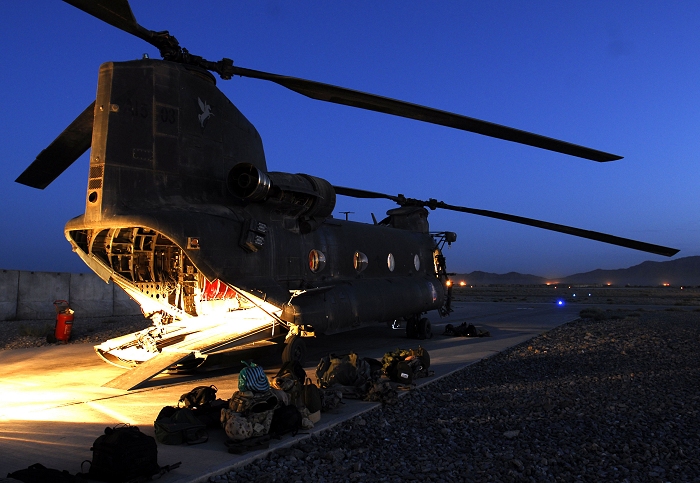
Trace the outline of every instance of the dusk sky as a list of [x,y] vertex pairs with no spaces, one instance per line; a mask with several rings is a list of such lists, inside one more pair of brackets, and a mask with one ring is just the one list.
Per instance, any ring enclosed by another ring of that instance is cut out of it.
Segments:
[[[596,1],[446,1],[442,2],[384,1],[343,2],[131,0],[136,21],[149,30],[169,30],[188,51],[214,61],[229,56],[237,66],[319,81],[432,107],[528,131],[623,156],[621,161],[599,163],[413,120],[312,100],[272,83],[253,79],[217,80],[219,87],[257,128],[263,140],[269,170],[316,175],[338,185],[504,212],[621,236],[681,249],[675,258],[700,254],[700,2]],[[4,161],[0,179],[0,220],[5,231],[0,239],[0,269],[75,272],[88,271],[62,235],[65,222],[84,212],[88,159],[86,154],[44,191],[14,183],[15,178],[94,99],[100,63],[160,56],[154,47],[59,0],[0,1],[1,93],[0,129]],[[519,272],[554,277],[592,270],[623,268],[649,260],[665,262],[668,258],[516,224],[464,214],[435,211],[429,217],[431,231],[456,231],[458,241],[445,251],[449,271]],[[352,220],[372,223],[371,212],[380,218],[395,205],[388,201],[338,197],[335,216],[350,210]]]

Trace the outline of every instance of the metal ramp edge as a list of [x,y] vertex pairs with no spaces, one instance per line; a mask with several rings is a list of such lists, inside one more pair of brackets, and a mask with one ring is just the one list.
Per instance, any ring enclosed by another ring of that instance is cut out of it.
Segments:
[[104,387],[125,390],[131,390],[136,388],[141,384],[149,380],[162,372],[171,366],[191,356],[194,352],[178,352],[164,351],[149,360],[140,364],[134,368],[127,371],[113,379],[102,385]]

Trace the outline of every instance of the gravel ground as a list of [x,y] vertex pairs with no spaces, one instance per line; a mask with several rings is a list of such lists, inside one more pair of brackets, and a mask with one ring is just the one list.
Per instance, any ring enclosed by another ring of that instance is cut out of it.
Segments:
[[[143,329],[151,325],[151,321],[142,315],[132,316],[96,317],[90,318],[78,317],[73,321],[70,344],[83,343],[98,344],[112,338],[123,335]],[[46,339],[46,334],[54,332],[55,324],[55,319],[51,320],[7,321],[0,322],[0,350],[5,350],[34,347],[49,345]]]
[[507,482],[610,481],[633,482],[700,481],[700,311],[689,309],[632,312],[632,316],[610,320],[587,319],[573,322],[404,395],[398,404],[375,409],[285,449],[281,449],[212,481],[257,482],[433,482],[490,481]]
[[[396,405],[378,408],[267,456],[212,480],[243,482],[392,482],[509,481],[554,482],[563,481],[700,482],[700,309],[674,307],[665,309],[628,311],[626,316],[617,311],[588,311],[602,320],[586,319],[575,321],[404,395]],[[72,343],[94,343],[147,327],[151,322],[141,316],[79,319],[74,322]],[[0,350],[46,345],[45,333],[53,329],[54,320],[0,323]]]

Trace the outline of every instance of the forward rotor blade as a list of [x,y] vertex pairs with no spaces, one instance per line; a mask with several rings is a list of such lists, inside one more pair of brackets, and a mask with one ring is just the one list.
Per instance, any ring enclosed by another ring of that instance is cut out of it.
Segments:
[[93,101],[48,147],[44,149],[15,181],[28,186],[39,189],[44,189],[62,173],[91,146],[95,102]]
[[231,71],[235,75],[271,81],[310,98],[413,119],[471,132],[574,156],[601,162],[614,161],[623,157],[501,125],[436,109],[389,98],[322,83],[298,78],[279,75],[234,66]]
[[616,236],[607,234],[529,218],[492,211],[451,205],[433,199],[426,201],[406,198],[402,195],[395,196],[358,189],[334,186],[335,194],[357,198],[368,198],[375,199],[382,198],[391,200],[402,206],[423,206],[433,210],[438,208],[477,215],[512,222],[598,241],[605,243],[670,257],[678,253],[678,249],[671,248]]
[[503,220],[535,227],[598,241],[605,243],[670,257],[679,252],[678,249],[671,248],[607,234],[534,219],[492,211],[449,205],[442,202],[437,202],[436,207],[449,210],[468,213]]
[[337,186],[333,186],[333,188],[338,195],[339,195],[357,198],[382,199],[388,199],[398,203],[400,203],[400,198],[385,194],[364,190]]

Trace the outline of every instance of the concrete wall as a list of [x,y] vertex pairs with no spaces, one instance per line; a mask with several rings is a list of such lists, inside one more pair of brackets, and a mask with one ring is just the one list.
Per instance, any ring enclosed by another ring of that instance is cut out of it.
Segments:
[[108,284],[94,274],[73,274],[67,273],[0,270],[0,320],[55,319],[56,315],[53,302],[57,300],[67,300],[77,316],[92,317],[105,317],[123,315],[137,315],[141,313],[139,306],[121,289],[113,283]]

